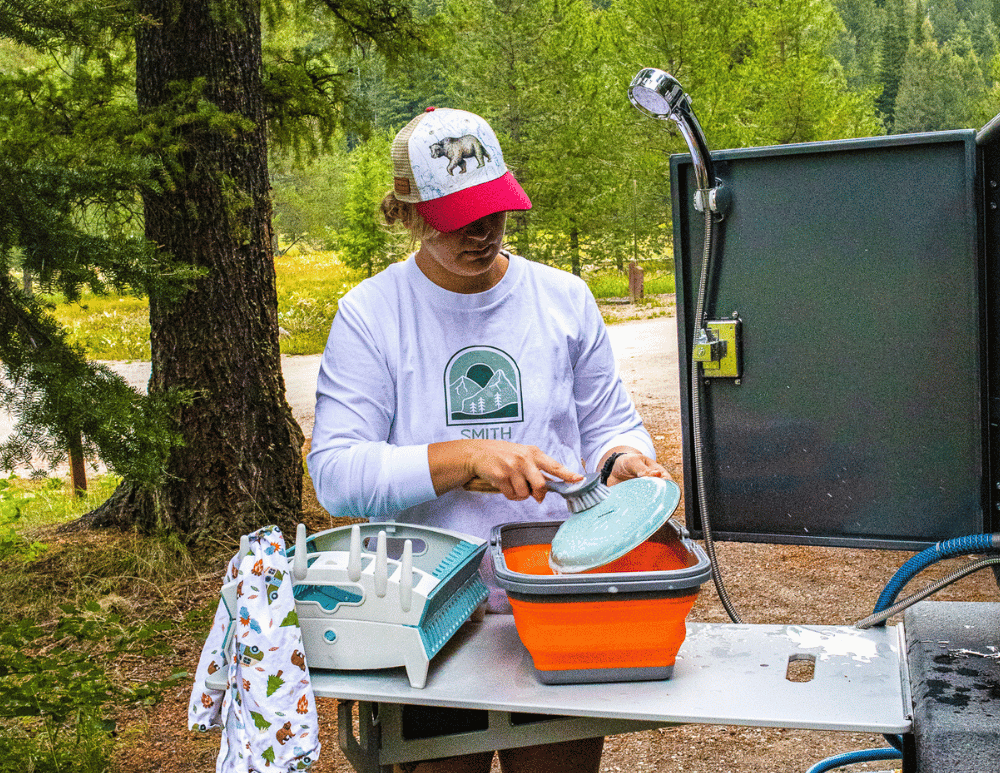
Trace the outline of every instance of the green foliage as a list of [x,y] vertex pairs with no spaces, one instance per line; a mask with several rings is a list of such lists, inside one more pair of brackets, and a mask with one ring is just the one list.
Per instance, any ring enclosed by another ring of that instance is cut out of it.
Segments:
[[279,324],[282,331],[281,349],[284,354],[315,354],[323,351],[340,298],[361,279],[361,273],[344,266],[332,252],[296,252],[287,253],[276,260],[279,301]]
[[25,561],[33,561],[46,551],[47,546],[40,542],[23,537],[18,528],[22,519],[22,507],[25,497],[33,497],[33,494],[21,495],[12,487],[10,479],[0,479],[0,562],[10,559]]
[[18,267],[46,290],[57,290],[70,299],[79,298],[83,287],[97,294],[113,289],[137,294],[163,284],[173,267],[141,237],[138,217],[139,191],[155,185],[156,160],[143,156],[131,139],[139,126],[132,91],[130,38],[140,21],[126,4],[49,3],[40,1],[0,7],[0,35],[35,52],[21,57],[21,66],[0,70],[0,112],[6,117],[0,128],[0,360],[3,366],[0,405],[17,419],[15,434],[0,445],[0,467],[8,469],[38,456],[53,464],[65,458],[67,448],[81,440],[86,453],[99,453],[115,470],[147,481],[159,476],[165,450],[175,440],[161,424],[166,407],[178,400],[146,401],[110,372],[88,364],[42,305],[11,282],[11,268]]
[[80,607],[64,603],[53,627],[44,628],[30,618],[0,622],[0,771],[76,771],[94,773],[108,769],[115,708],[153,702],[172,679],[127,685],[109,675],[108,666],[126,652],[149,658],[163,656],[169,649],[165,635],[174,627],[168,622],[125,624],[119,616],[105,613],[95,601]]
[[993,85],[980,98],[972,107],[972,118],[974,125],[983,126],[997,114],[1000,104],[1000,52],[991,60],[989,68],[990,76]]
[[[291,355],[316,354],[323,350],[340,297],[359,281],[363,274],[344,265],[334,252],[294,248],[275,258],[282,353]],[[113,295],[96,296],[85,293],[79,303],[67,303],[58,296],[50,296],[55,306],[53,314],[66,329],[69,342],[82,348],[88,358],[98,360],[149,360],[148,303],[143,300]]]
[[350,155],[352,166],[345,181],[346,197],[342,218],[343,226],[337,234],[337,246],[343,263],[351,268],[362,270],[370,277],[403,255],[405,250],[401,239],[377,219],[378,205],[384,195],[392,186],[391,169],[387,162],[392,139],[382,132],[356,148]]
[[[597,271],[586,273],[585,278],[592,293],[596,299],[620,298],[627,297],[629,293],[628,275],[617,271]],[[653,271],[647,270],[644,276],[644,290],[647,295],[668,294],[675,292],[674,275],[672,269]]]
[[53,315],[65,327],[68,342],[83,349],[91,359],[108,360],[149,360],[151,356],[150,345],[150,328],[148,302],[144,299],[111,294],[103,296],[84,293],[78,303],[63,303],[56,307]]
[[8,514],[16,510],[22,514],[17,520],[19,531],[33,530],[40,526],[54,523],[65,523],[103,501],[116,487],[118,479],[108,475],[97,475],[88,481],[88,489],[84,494],[69,496],[70,484],[65,478],[44,476],[20,477],[11,473],[8,477],[0,478],[0,497],[5,502],[3,506]]
[[83,285],[97,292],[110,287],[143,292],[171,268],[141,236],[138,192],[156,184],[157,161],[144,155],[133,138],[142,131],[133,96],[131,35],[141,21],[130,12],[131,4],[56,3],[37,1],[2,17],[2,36],[35,50],[25,66],[0,72],[0,112],[6,117],[0,130],[0,261],[5,269],[15,255],[43,286],[56,288],[72,299]]
[[[173,670],[179,654],[192,646],[192,637],[201,640],[213,617],[218,596],[210,595],[206,603],[198,603],[196,578],[218,571],[235,549],[234,545],[206,545],[194,556],[173,535],[157,535],[76,533],[46,540],[49,549],[33,562],[10,555],[0,558],[5,586],[0,598],[0,773],[104,773],[113,768],[112,753],[127,735],[115,724],[133,708],[152,705],[163,692],[187,674]],[[117,484],[114,478],[94,477],[87,499],[67,495],[64,481],[57,479],[33,480],[0,478],[0,508],[14,501],[22,515],[12,526],[25,543],[33,533],[51,534],[52,528],[89,510]]]
[[953,40],[942,48],[935,41],[930,20],[924,19],[921,43],[913,43],[908,50],[896,104],[894,129],[896,133],[928,131],[974,127],[976,106],[986,93],[986,83],[975,52],[967,35]]
[[864,90],[853,91],[849,88],[842,69],[828,52],[842,25],[828,0],[770,0],[756,5],[747,15],[750,55],[734,69],[736,78],[744,83],[743,91],[749,99],[742,107],[753,119],[757,135],[753,140],[753,144],[780,144],[836,139],[881,133],[881,127],[875,119],[873,107],[874,94]]
[[[212,543],[201,546],[199,555],[192,555],[175,536],[163,532],[148,536],[132,534],[91,540],[41,537],[48,546],[47,551],[32,563],[13,559],[5,562],[6,592],[0,599],[0,621],[30,616],[50,628],[54,599],[82,606],[96,599],[109,614],[120,614],[125,620],[136,620],[145,615],[155,620],[161,619],[177,602],[169,600],[177,588],[190,588],[191,577],[202,571],[212,572],[230,558],[234,549]],[[16,529],[24,535],[38,534],[37,530],[29,531],[27,525],[38,516],[34,505],[27,505]],[[94,500],[84,503],[71,496],[62,496],[65,502],[74,504],[76,517],[96,505]],[[70,516],[56,514],[44,522],[49,526],[69,520]]]
[[[137,105],[135,65],[161,28],[140,12],[141,4],[118,0],[99,4],[48,0],[14,3],[0,2],[0,180],[0,356],[4,375],[0,406],[17,414],[17,433],[0,448],[0,466],[8,467],[34,456],[54,465],[64,458],[67,446],[82,442],[86,454],[97,454],[115,471],[140,486],[158,485],[171,450],[180,441],[169,420],[189,398],[167,388],[148,397],[136,394],[113,375],[84,361],[80,346],[118,357],[149,356],[147,343],[128,349],[134,317],[108,314],[102,330],[90,324],[91,340],[79,327],[67,337],[43,307],[14,285],[10,273],[16,268],[47,292],[57,292],[70,301],[107,293],[157,296],[156,310],[167,308],[203,274],[145,239],[144,206],[183,185],[218,186],[224,194],[224,220],[241,234],[251,202],[232,177],[217,172],[211,152],[198,164],[188,163],[196,146],[208,136],[221,145],[237,145],[260,126],[259,117],[212,101],[206,78],[176,78],[154,104]],[[354,56],[370,47],[392,62],[416,44],[418,31],[406,0],[293,0],[267,3],[268,28],[262,94],[250,95],[249,104],[264,104],[272,137],[294,147],[316,148],[339,126],[356,127],[352,108]],[[238,21],[233,7],[215,3],[220,30]],[[197,255],[198,244],[171,245],[179,257]],[[195,234],[200,213],[192,203],[186,233]],[[141,324],[137,335],[149,338]]]
[[[56,547],[37,561],[26,555],[1,555],[6,587],[0,611],[0,773],[26,770],[59,772],[102,773],[109,768],[116,714],[124,707],[152,704],[177,674],[164,680],[123,680],[116,665],[124,656],[156,661],[171,653],[176,625],[157,616],[132,620],[113,610],[110,595],[97,602],[103,592],[96,568],[101,548],[69,550]],[[63,481],[56,479],[33,481],[10,478],[2,480],[0,510],[13,503],[21,515],[12,527],[23,533],[29,524],[49,526],[93,506],[93,502],[66,495]],[[91,564],[77,582],[68,556],[85,557]],[[113,568],[117,589],[124,588],[123,577],[137,572],[120,564]],[[52,607],[53,596],[66,599],[79,595],[81,600]],[[94,486],[106,495],[108,487],[98,478]],[[172,560],[172,573],[184,563]]]
[[894,132],[898,133],[963,128],[975,128],[993,115],[982,116],[979,109],[990,89],[972,40],[962,20],[956,22],[954,33],[945,45],[938,45],[930,18],[924,17],[920,29],[907,53],[896,105]]
[[270,168],[275,229],[281,236],[281,253],[297,245],[314,249],[332,249],[335,241],[335,232],[339,229],[345,196],[343,183],[349,163],[343,133],[327,141],[327,147],[310,156],[298,158],[292,153],[272,153]]
[[282,337],[281,347],[284,354],[314,354],[322,352],[329,334],[330,327],[337,310],[337,297],[318,298],[310,296],[295,296],[289,299],[289,304],[279,312],[279,321]]
[[908,46],[908,36],[907,21],[905,17],[905,5],[903,0],[891,0],[886,5],[886,20],[883,28],[879,80],[883,88],[877,100],[877,106],[887,130],[892,131],[895,120],[896,101],[902,77],[902,70]]
[[887,130],[895,133],[980,126],[995,114],[998,102],[983,102],[983,94],[991,89],[995,79],[983,64],[991,61],[997,52],[998,30],[994,12],[1000,5],[990,0],[946,0],[940,3],[899,0],[834,0],[845,25],[833,48],[852,85],[860,89],[874,87],[878,93],[876,105]]
[[513,214],[508,220],[508,233],[515,251],[532,259],[567,265],[578,275],[588,259],[620,261],[635,240],[646,241],[666,223],[669,211],[663,205],[663,157],[647,140],[647,136],[638,133],[625,96],[625,76],[616,69],[619,62],[635,60],[628,34],[620,34],[608,24],[608,12],[580,0],[565,2],[509,3],[486,0],[452,0],[444,5],[454,38],[449,51],[451,104],[486,116],[499,135],[506,159],[535,205],[530,212]]
[[37,453],[54,464],[65,459],[72,443],[81,442],[86,456],[100,455],[115,472],[145,481],[156,481],[162,473],[164,460],[176,437],[167,418],[172,407],[186,402],[189,396],[172,390],[148,401],[108,368],[86,361],[81,350],[68,344],[63,331],[35,300],[22,294],[4,274],[0,274],[0,327],[7,331],[8,337],[0,336],[0,355],[6,376],[0,383],[0,408],[6,409],[15,419],[14,433],[0,444],[0,468],[8,470],[33,465]]
[[375,50],[382,61],[393,63],[411,54],[414,50],[423,52],[426,29],[413,14],[413,3],[403,0],[270,0],[265,6],[263,50],[268,65],[264,74],[264,97],[270,135],[279,146],[310,154],[327,147],[340,127],[352,134],[367,135],[372,125],[365,111],[366,101],[357,89],[356,74]]
[[450,65],[442,75],[451,104],[486,116],[501,137],[506,159],[532,199],[534,209],[510,217],[508,229],[514,250],[530,258],[569,266],[577,274],[592,261],[623,265],[628,259],[663,251],[670,236],[667,156],[688,150],[682,139],[639,115],[626,100],[627,85],[641,66],[656,66],[674,73],[691,95],[712,148],[824,140],[881,133],[873,105],[875,91],[868,84],[854,90],[831,52],[844,26],[827,0],[776,0],[749,4],[742,0],[698,0],[682,3],[647,0],[614,0],[600,4],[579,0],[514,3],[497,0],[450,0],[442,5],[452,41],[439,37]]
[[68,485],[63,479],[46,477],[27,479],[11,475],[0,479],[0,562],[8,560],[19,563],[29,563],[38,559],[49,549],[48,544],[37,539],[35,532],[40,524],[65,523],[103,502],[116,486],[117,480],[109,476],[97,476],[89,482],[88,490],[84,496],[69,495]]
[[832,43],[831,51],[843,68],[847,82],[852,89],[864,89],[876,83],[880,56],[880,42],[878,33],[883,15],[879,6],[883,3],[879,0],[835,0],[834,4],[845,28]]

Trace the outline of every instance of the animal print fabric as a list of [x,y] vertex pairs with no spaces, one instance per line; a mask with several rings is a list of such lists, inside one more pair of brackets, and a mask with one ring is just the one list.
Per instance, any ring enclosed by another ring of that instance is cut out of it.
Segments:
[[[202,652],[189,705],[189,727],[193,730],[223,729],[216,773],[239,773],[304,770],[317,760],[320,752],[317,713],[292,593],[292,579],[282,534],[276,526],[268,526],[249,536],[249,551],[238,553],[229,563],[225,581],[236,581],[236,619],[232,621],[224,603],[220,602],[211,631]],[[228,669],[227,689],[209,689],[205,680],[220,669]],[[229,625],[235,626],[230,647],[225,649]]]

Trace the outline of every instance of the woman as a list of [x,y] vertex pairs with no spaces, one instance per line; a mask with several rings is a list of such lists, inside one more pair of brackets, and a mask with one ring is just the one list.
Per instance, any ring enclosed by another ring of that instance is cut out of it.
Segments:
[[[528,210],[532,204],[505,165],[496,135],[483,119],[467,111],[429,108],[400,131],[393,144],[394,189],[381,203],[388,224],[401,223],[420,245],[412,257],[359,284],[341,299],[320,369],[312,449],[307,460],[319,501],[333,514],[438,526],[487,538],[494,524],[517,521],[564,519],[568,511],[561,496],[546,497],[548,479],[579,480],[583,471],[600,469],[608,484],[643,475],[668,476],[655,460],[651,440],[622,384],[597,306],[585,283],[570,274],[523,259],[502,249],[507,211]],[[500,752],[503,771],[597,771],[603,738]],[[419,763],[416,772],[489,771],[492,753]],[[492,567],[484,560],[481,570],[490,589],[489,612],[509,612],[508,600],[492,580]],[[450,713],[423,710],[429,724]]]

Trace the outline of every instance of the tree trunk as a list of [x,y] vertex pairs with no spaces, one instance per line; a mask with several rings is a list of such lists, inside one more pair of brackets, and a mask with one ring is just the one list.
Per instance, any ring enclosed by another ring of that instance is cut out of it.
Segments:
[[[179,143],[180,153],[167,159],[168,175],[161,190],[144,195],[146,237],[174,256],[205,270],[178,302],[152,291],[150,299],[152,366],[149,393],[176,388],[189,391],[193,399],[174,416],[184,442],[170,453],[165,480],[155,488],[140,488],[126,481],[104,506],[92,514],[94,524],[133,525],[145,530],[167,526],[194,540],[205,536],[242,534],[271,522],[288,529],[298,518],[301,506],[303,436],[287,404],[280,362],[267,155],[261,79],[260,4],[254,0],[140,0],[140,9],[152,22],[137,34],[137,94],[140,110],[165,130],[163,143]],[[220,113],[206,118],[205,103]]]
[[574,275],[581,276],[580,244],[579,243],[579,230],[574,220],[571,227],[570,236],[571,270]]
[[70,476],[73,490],[76,497],[86,496],[87,484],[85,462],[81,436],[79,433],[70,439],[68,450],[69,461],[70,465]]

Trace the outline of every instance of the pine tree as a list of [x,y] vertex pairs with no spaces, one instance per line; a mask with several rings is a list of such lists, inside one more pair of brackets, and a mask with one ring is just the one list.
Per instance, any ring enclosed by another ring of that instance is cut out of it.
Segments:
[[876,82],[879,53],[879,36],[878,32],[881,27],[881,12],[877,10],[875,0],[837,0],[834,4],[845,26],[845,31],[836,37],[835,48],[837,59],[843,67],[848,84],[853,88],[869,88]]
[[113,373],[86,361],[81,351],[67,344],[65,335],[45,307],[11,280],[12,267],[17,266],[42,290],[60,293],[73,302],[84,289],[99,293],[111,290],[141,294],[154,288],[169,297],[193,272],[152,249],[137,230],[136,190],[155,185],[156,160],[146,156],[140,140],[144,129],[135,111],[131,74],[132,38],[138,20],[128,3],[0,3],[0,38],[8,55],[0,72],[0,247],[0,406],[16,417],[15,433],[0,445],[0,466],[6,469],[43,462],[59,463],[71,448],[79,455],[99,454],[114,473],[150,482],[160,478],[168,449],[177,438],[165,417],[180,399],[170,389],[145,400]]
[[[0,216],[0,325],[5,335],[2,357],[25,419],[44,425],[63,445],[82,434],[110,464],[122,459],[123,482],[113,497],[82,523],[171,528],[189,538],[244,532],[270,521],[287,526],[298,516],[302,476],[301,433],[285,401],[279,360],[267,158],[268,134],[285,142],[306,142],[342,123],[345,80],[325,52],[292,47],[274,68],[264,68],[260,4],[255,0],[124,0],[99,4],[37,0],[27,5],[1,1],[0,34],[22,45],[56,53],[59,62],[52,72],[30,71],[0,78],[4,114],[16,117],[0,155],[0,174],[7,178],[5,210]],[[82,356],[64,346],[54,324],[10,282],[9,269],[16,259],[72,299],[81,286],[127,288],[149,292],[153,359],[148,400],[116,383],[102,415],[109,376],[82,363]],[[360,6],[352,0],[301,0],[292,10],[336,30],[330,40],[377,46],[390,57],[415,41],[404,0],[385,0]],[[271,16],[287,9],[272,5]]]
[[352,166],[345,179],[346,197],[342,215],[343,227],[338,231],[336,241],[341,259],[348,267],[364,269],[369,277],[403,255],[401,240],[393,235],[378,218],[379,202],[392,186],[391,171],[388,162],[392,138],[385,134],[378,134],[356,148],[350,155]]
[[295,153],[279,152],[272,148],[269,165],[271,178],[276,248],[277,255],[279,242],[283,251],[299,243],[318,249],[333,249],[344,203],[343,181],[348,169],[348,154],[342,132],[337,132],[327,148],[297,157]]
[[902,77],[902,71],[909,43],[909,35],[905,17],[906,13],[904,0],[889,0],[886,9],[886,20],[882,37],[882,51],[879,80],[882,86],[882,92],[875,102],[887,131],[892,131],[895,119],[896,101]]
[[931,22],[925,18],[919,41],[911,44],[905,59],[895,112],[894,131],[898,133],[929,131],[942,128],[945,89],[944,68],[939,48],[934,39]]
[[141,0],[137,10],[152,23],[139,28],[137,35],[136,89],[140,111],[156,128],[162,139],[180,150],[165,166],[168,176],[160,190],[144,190],[145,236],[163,251],[199,269],[201,274],[179,300],[150,292],[152,363],[150,394],[181,387],[193,398],[172,417],[185,442],[171,450],[164,479],[155,487],[127,481],[91,518],[94,523],[136,524],[146,529],[165,525],[187,535],[248,532],[267,523],[293,524],[300,508],[302,434],[285,399],[279,354],[264,111],[259,7],[251,0],[233,0],[227,3]]

